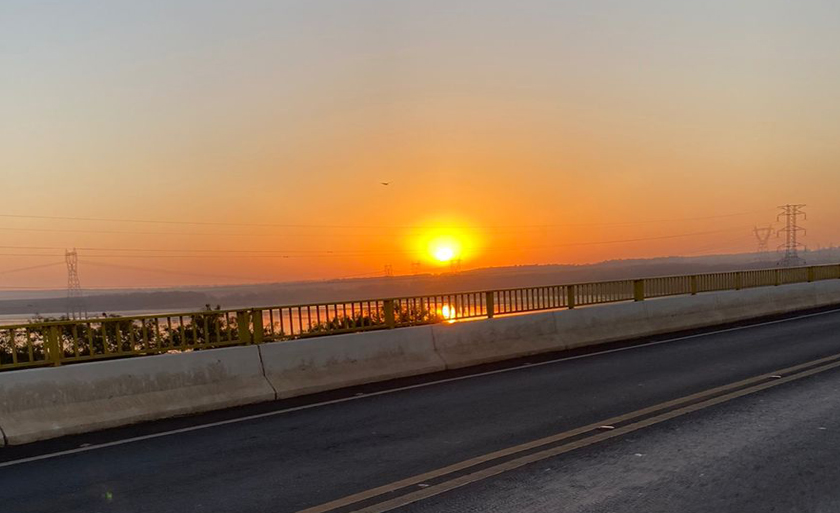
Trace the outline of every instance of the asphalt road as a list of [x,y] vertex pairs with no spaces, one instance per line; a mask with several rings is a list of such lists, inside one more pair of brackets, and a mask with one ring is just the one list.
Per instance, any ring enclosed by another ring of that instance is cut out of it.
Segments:
[[[840,366],[802,377],[755,381],[767,388],[648,425],[639,410],[793,366],[840,354],[840,311],[792,319],[554,361],[536,363],[450,379],[284,410],[291,403],[278,403],[110,431],[15,448],[0,449],[0,510],[4,513],[45,512],[282,512],[304,510],[407,478],[411,484],[359,502],[349,502],[336,511],[383,511],[381,504],[407,494],[436,491],[473,471],[469,469],[417,481],[410,478],[441,468],[619,416],[615,430],[586,431],[561,442],[582,443],[579,448],[482,478],[398,508],[403,511],[840,511],[840,394]],[[505,466],[514,455],[485,461],[472,476],[493,465]],[[624,426],[642,420],[631,432],[623,433]],[[592,443],[592,434],[611,437]]]
[[626,436],[543,461],[525,468],[467,486],[397,510],[401,512],[553,512],[739,512],[838,512],[840,507],[840,373],[835,370],[688,416]]

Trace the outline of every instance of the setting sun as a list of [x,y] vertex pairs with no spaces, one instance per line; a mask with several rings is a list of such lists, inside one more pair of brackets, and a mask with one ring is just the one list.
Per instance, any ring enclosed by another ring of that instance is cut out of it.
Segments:
[[423,222],[413,231],[406,234],[405,243],[407,248],[415,257],[419,261],[423,261],[435,267],[441,267],[455,265],[459,267],[462,263],[470,262],[480,254],[482,238],[469,220],[461,218],[441,217]]
[[434,255],[436,259],[442,262],[447,262],[453,259],[455,255],[455,252],[453,248],[449,246],[441,246],[435,249]]
[[460,238],[453,235],[439,235],[430,239],[428,246],[428,252],[433,259],[439,263],[448,263],[454,260],[461,258],[462,250],[462,243]]

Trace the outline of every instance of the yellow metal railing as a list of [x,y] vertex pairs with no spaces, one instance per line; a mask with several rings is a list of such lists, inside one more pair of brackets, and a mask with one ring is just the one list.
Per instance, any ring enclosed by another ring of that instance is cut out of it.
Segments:
[[707,292],[782,285],[840,278],[840,264],[805,267],[767,269],[509,289],[420,296],[241,309],[45,322],[0,326],[0,371],[42,366],[54,366],[85,361],[198,350],[352,332],[400,327],[557,309]]

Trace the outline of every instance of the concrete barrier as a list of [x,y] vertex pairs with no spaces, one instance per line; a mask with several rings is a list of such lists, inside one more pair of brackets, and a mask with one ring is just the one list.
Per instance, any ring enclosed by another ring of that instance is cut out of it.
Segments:
[[650,326],[650,334],[658,334],[741,321],[764,316],[784,314],[819,307],[840,304],[840,281],[825,281],[821,282],[788,285],[777,287],[763,287],[738,291],[730,291],[646,301],[647,322]]
[[436,353],[433,343],[430,326],[408,328],[299,339],[293,341],[264,344],[260,346],[266,377],[275,389],[279,399],[373,382],[445,370],[445,364]]
[[651,331],[651,326],[648,315],[648,301],[610,304],[602,307],[593,306],[564,311],[553,312],[553,316],[558,334],[558,349],[562,350],[573,349],[598,344],[647,336]]
[[135,358],[0,373],[0,430],[11,445],[143,421],[307,394],[530,355],[704,327],[840,303],[840,280],[620,303],[472,321],[312,338],[250,346]]
[[223,408],[275,399],[275,392],[264,378],[257,346],[198,351],[186,354],[171,354],[69,365],[56,368],[43,368],[0,373],[0,424],[9,445],[17,444],[144,421]]
[[542,312],[529,314],[465,322],[436,324],[431,327],[436,350],[449,369],[458,368],[548,351],[557,350],[561,345],[554,316],[556,312]]
[[820,282],[700,294],[695,296],[679,296],[635,302],[627,302],[485,320],[461,323],[434,325],[433,330],[437,351],[449,369],[547,352],[565,350],[734,322],[765,316],[782,314],[817,307],[840,304],[840,279]]

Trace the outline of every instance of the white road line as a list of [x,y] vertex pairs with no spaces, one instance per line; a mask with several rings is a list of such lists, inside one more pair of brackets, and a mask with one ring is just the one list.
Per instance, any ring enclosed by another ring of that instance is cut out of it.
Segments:
[[558,363],[669,343],[755,328],[836,313],[840,312],[838,309],[760,323],[702,333],[597,352],[534,363],[526,365],[449,378],[391,389],[280,410],[198,425],[82,447],[0,463],[0,468],[96,450],[179,434],[244,422],[305,410],[383,395],[459,381],[509,372],[521,371]]

